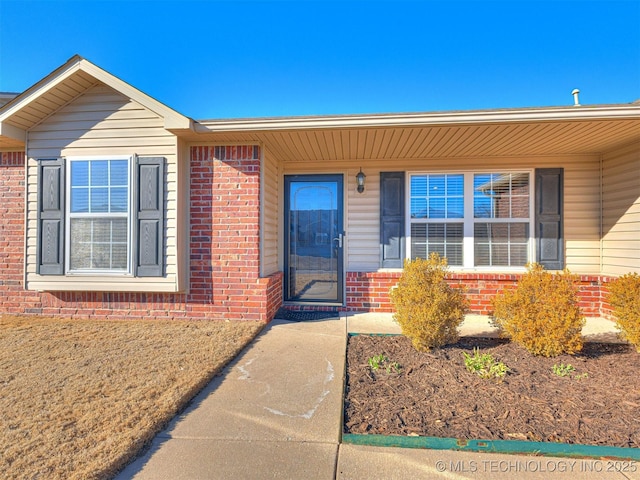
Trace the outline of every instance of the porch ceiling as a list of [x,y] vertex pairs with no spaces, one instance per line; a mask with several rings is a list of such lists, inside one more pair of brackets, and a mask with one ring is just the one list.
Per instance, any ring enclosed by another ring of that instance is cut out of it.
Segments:
[[362,161],[433,158],[525,156],[600,154],[640,139],[640,105],[588,108],[478,112],[456,112],[449,114],[423,114],[296,118],[217,121],[202,122],[197,125],[196,132],[186,140],[227,143],[258,142],[264,145],[269,155],[281,162],[297,162],[357,160]]

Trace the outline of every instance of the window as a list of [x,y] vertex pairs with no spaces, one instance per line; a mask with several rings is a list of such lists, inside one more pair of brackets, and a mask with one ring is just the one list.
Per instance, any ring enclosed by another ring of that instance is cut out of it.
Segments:
[[485,173],[474,174],[473,185],[474,237],[474,266],[524,266],[528,261],[530,201],[529,173]]
[[139,277],[159,277],[164,275],[164,157],[108,157],[45,159],[38,161],[38,226],[36,255],[37,273],[41,275],[98,274],[124,275]]
[[450,265],[463,266],[463,255],[464,183],[464,174],[429,174],[411,176],[410,185],[411,247],[411,259],[419,257],[426,258],[432,253],[437,253],[441,256],[447,257]]
[[97,160],[85,159],[69,159],[68,165],[69,173],[69,186],[68,216],[67,271],[72,272],[91,271],[128,273],[130,269],[130,172],[130,158]]
[[529,172],[492,172],[485,173],[411,174],[409,184],[409,212],[410,258],[427,258],[432,252],[448,258],[449,265],[468,268],[479,267],[523,267],[532,256],[530,236],[531,228],[531,189]]

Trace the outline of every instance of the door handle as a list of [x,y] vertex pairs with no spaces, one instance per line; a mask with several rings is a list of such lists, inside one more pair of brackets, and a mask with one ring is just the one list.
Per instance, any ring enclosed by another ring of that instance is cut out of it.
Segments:
[[339,236],[334,238],[333,239],[334,243],[336,240],[338,243],[338,248],[342,248],[343,246],[343,234],[341,233],[337,235]]

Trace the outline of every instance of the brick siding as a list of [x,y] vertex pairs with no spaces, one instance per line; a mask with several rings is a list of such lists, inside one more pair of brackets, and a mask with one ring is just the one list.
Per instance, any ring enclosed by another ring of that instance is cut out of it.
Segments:
[[0,313],[60,315],[76,318],[95,318],[116,319],[139,318],[194,319],[203,318],[270,321],[282,302],[282,274],[278,273],[266,278],[259,278],[259,248],[260,150],[257,146],[200,146],[191,148],[190,251],[190,292],[177,294],[121,292],[34,292],[24,290],[24,191],[25,161],[23,152],[2,153],[0,161],[0,294],[2,298]]
[[31,308],[30,302],[38,302],[38,296],[24,290],[24,244],[25,164],[25,152],[2,152],[0,156],[0,293],[2,300],[0,307],[0,312],[19,311],[24,311]]

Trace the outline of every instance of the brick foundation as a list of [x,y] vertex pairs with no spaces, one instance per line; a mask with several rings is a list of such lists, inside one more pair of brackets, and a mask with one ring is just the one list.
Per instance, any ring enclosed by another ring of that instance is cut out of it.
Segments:
[[182,294],[99,292],[34,292],[24,290],[24,194],[25,160],[23,152],[2,153],[0,157],[0,277],[0,313],[56,315],[78,318],[128,319],[133,318],[194,319],[202,318],[270,321],[282,302],[282,272],[260,279],[259,251],[260,148],[256,146],[203,146],[191,148],[190,251],[190,291]]
[[[398,282],[401,272],[348,272],[346,281],[347,299],[346,311],[367,311],[392,312],[393,308],[390,302],[388,292]],[[450,273],[448,277],[449,283],[455,286],[464,286],[467,290],[467,297],[470,302],[471,313],[485,315],[491,314],[491,298],[506,288],[515,287],[521,275],[517,274],[487,274],[465,273]],[[614,278],[595,275],[581,275],[579,279],[579,304],[585,316],[604,316],[609,317],[611,310],[606,301],[607,289],[605,285]]]
[[266,315],[268,319],[272,319],[282,304],[283,300],[283,272],[278,272],[265,279],[261,279],[261,281],[266,282],[266,288],[265,292],[264,305],[266,305]]

